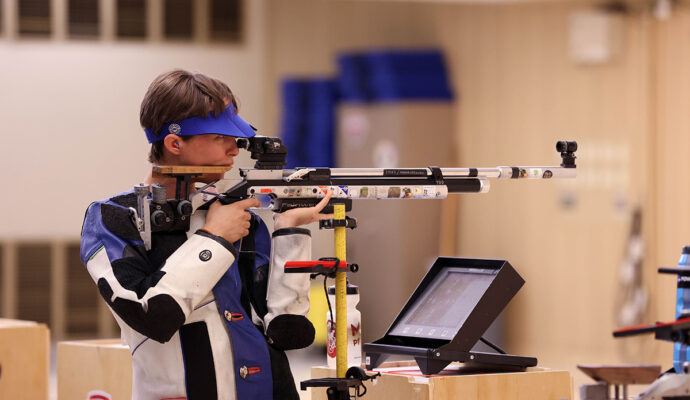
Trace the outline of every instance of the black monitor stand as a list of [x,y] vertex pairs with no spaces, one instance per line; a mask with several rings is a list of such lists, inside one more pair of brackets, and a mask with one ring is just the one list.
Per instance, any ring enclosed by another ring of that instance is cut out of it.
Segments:
[[497,347],[498,353],[471,351],[475,344],[481,340],[484,333],[525,282],[506,260],[492,260],[439,257],[416,289],[384,336],[376,341],[363,345],[367,368],[372,369],[381,365],[390,354],[413,356],[424,375],[439,374],[450,362],[462,362],[461,371],[508,372],[524,371],[526,367],[537,366],[537,358],[511,355],[503,353]]

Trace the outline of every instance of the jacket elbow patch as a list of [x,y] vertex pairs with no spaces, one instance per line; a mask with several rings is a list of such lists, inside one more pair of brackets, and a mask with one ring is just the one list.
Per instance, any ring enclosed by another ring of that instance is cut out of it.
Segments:
[[[129,256],[114,261],[110,264],[116,279],[121,286],[136,293],[138,298],[141,299],[149,289],[155,286],[166,273],[158,269],[154,270],[151,265],[144,262],[139,257]],[[133,246],[127,245],[122,254],[126,254]]]
[[138,332],[158,342],[163,343],[171,339],[180,326],[182,326],[185,320],[185,314],[172,296],[165,294],[161,294],[151,297],[148,301],[148,311],[144,310],[141,303],[134,301],[117,297],[114,301],[112,300],[113,290],[107,281],[103,278],[98,280],[98,287],[102,296],[115,313],[132,328]]

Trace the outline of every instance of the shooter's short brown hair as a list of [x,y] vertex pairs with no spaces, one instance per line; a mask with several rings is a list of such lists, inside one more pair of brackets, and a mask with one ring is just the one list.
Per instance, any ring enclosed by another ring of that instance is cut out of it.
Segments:
[[[194,73],[178,69],[159,75],[150,85],[141,104],[140,115],[140,123],[143,128],[153,130],[156,135],[160,134],[161,127],[166,123],[193,117],[206,117],[210,111],[216,116],[225,110],[228,101],[238,110],[236,99],[227,85],[220,81],[200,73]],[[149,156],[149,161],[153,163],[159,163],[163,155],[163,141],[153,142]]]

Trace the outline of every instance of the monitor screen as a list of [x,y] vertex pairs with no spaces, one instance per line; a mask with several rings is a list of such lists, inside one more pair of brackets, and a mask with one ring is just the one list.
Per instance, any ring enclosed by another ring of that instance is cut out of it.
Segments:
[[499,269],[490,269],[455,267],[446,267],[438,273],[431,283],[402,316],[399,321],[390,331],[389,335],[452,340],[455,336],[490,285]]

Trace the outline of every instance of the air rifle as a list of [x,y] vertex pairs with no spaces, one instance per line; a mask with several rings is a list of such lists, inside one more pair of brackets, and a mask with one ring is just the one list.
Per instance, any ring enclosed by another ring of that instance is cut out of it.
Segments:
[[241,168],[239,172],[243,180],[222,193],[211,193],[206,190],[212,183],[190,194],[189,188],[193,179],[211,173],[226,172],[226,167],[154,166],[154,175],[176,178],[176,199],[166,199],[166,187],[156,184],[152,185],[150,195],[148,186],[140,185],[134,186],[138,197],[138,207],[131,209],[133,219],[147,247],[150,248],[151,232],[189,230],[189,217],[192,213],[191,198],[194,194],[205,193],[216,197],[201,207],[206,207],[216,200],[224,204],[229,204],[251,197],[258,197],[263,200],[262,207],[278,212],[298,208],[315,206],[331,190],[333,194],[329,204],[321,213],[333,213],[333,204],[345,204],[345,211],[351,211],[353,199],[443,199],[450,193],[487,193],[490,188],[489,179],[539,179],[572,178],[576,176],[575,153],[578,144],[573,141],[560,141],[555,145],[563,160],[559,166],[502,166],[490,168],[441,168],[432,166],[424,168],[305,168],[283,169],[286,164],[287,149],[279,138],[262,136],[237,139],[239,147],[250,151],[252,159],[256,160],[255,168]]
[[254,169],[240,169],[242,181],[218,196],[220,202],[227,204],[251,197],[263,195],[268,197],[267,207],[278,213],[295,208],[315,206],[330,188],[333,194],[325,213],[332,213],[332,204],[345,204],[347,212],[351,210],[353,199],[443,199],[450,193],[487,193],[490,187],[489,179],[535,179],[572,178],[576,176],[575,154],[577,143],[572,141],[558,141],[556,148],[561,154],[562,162],[559,166],[512,167],[504,166],[492,168],[441,168],[432,166],[425,168],[305,168],[283,169],[287,152],[279,138],[258,136],[251,138],[238,140],[238,145],[250,151],[251,157],[257,161]]

